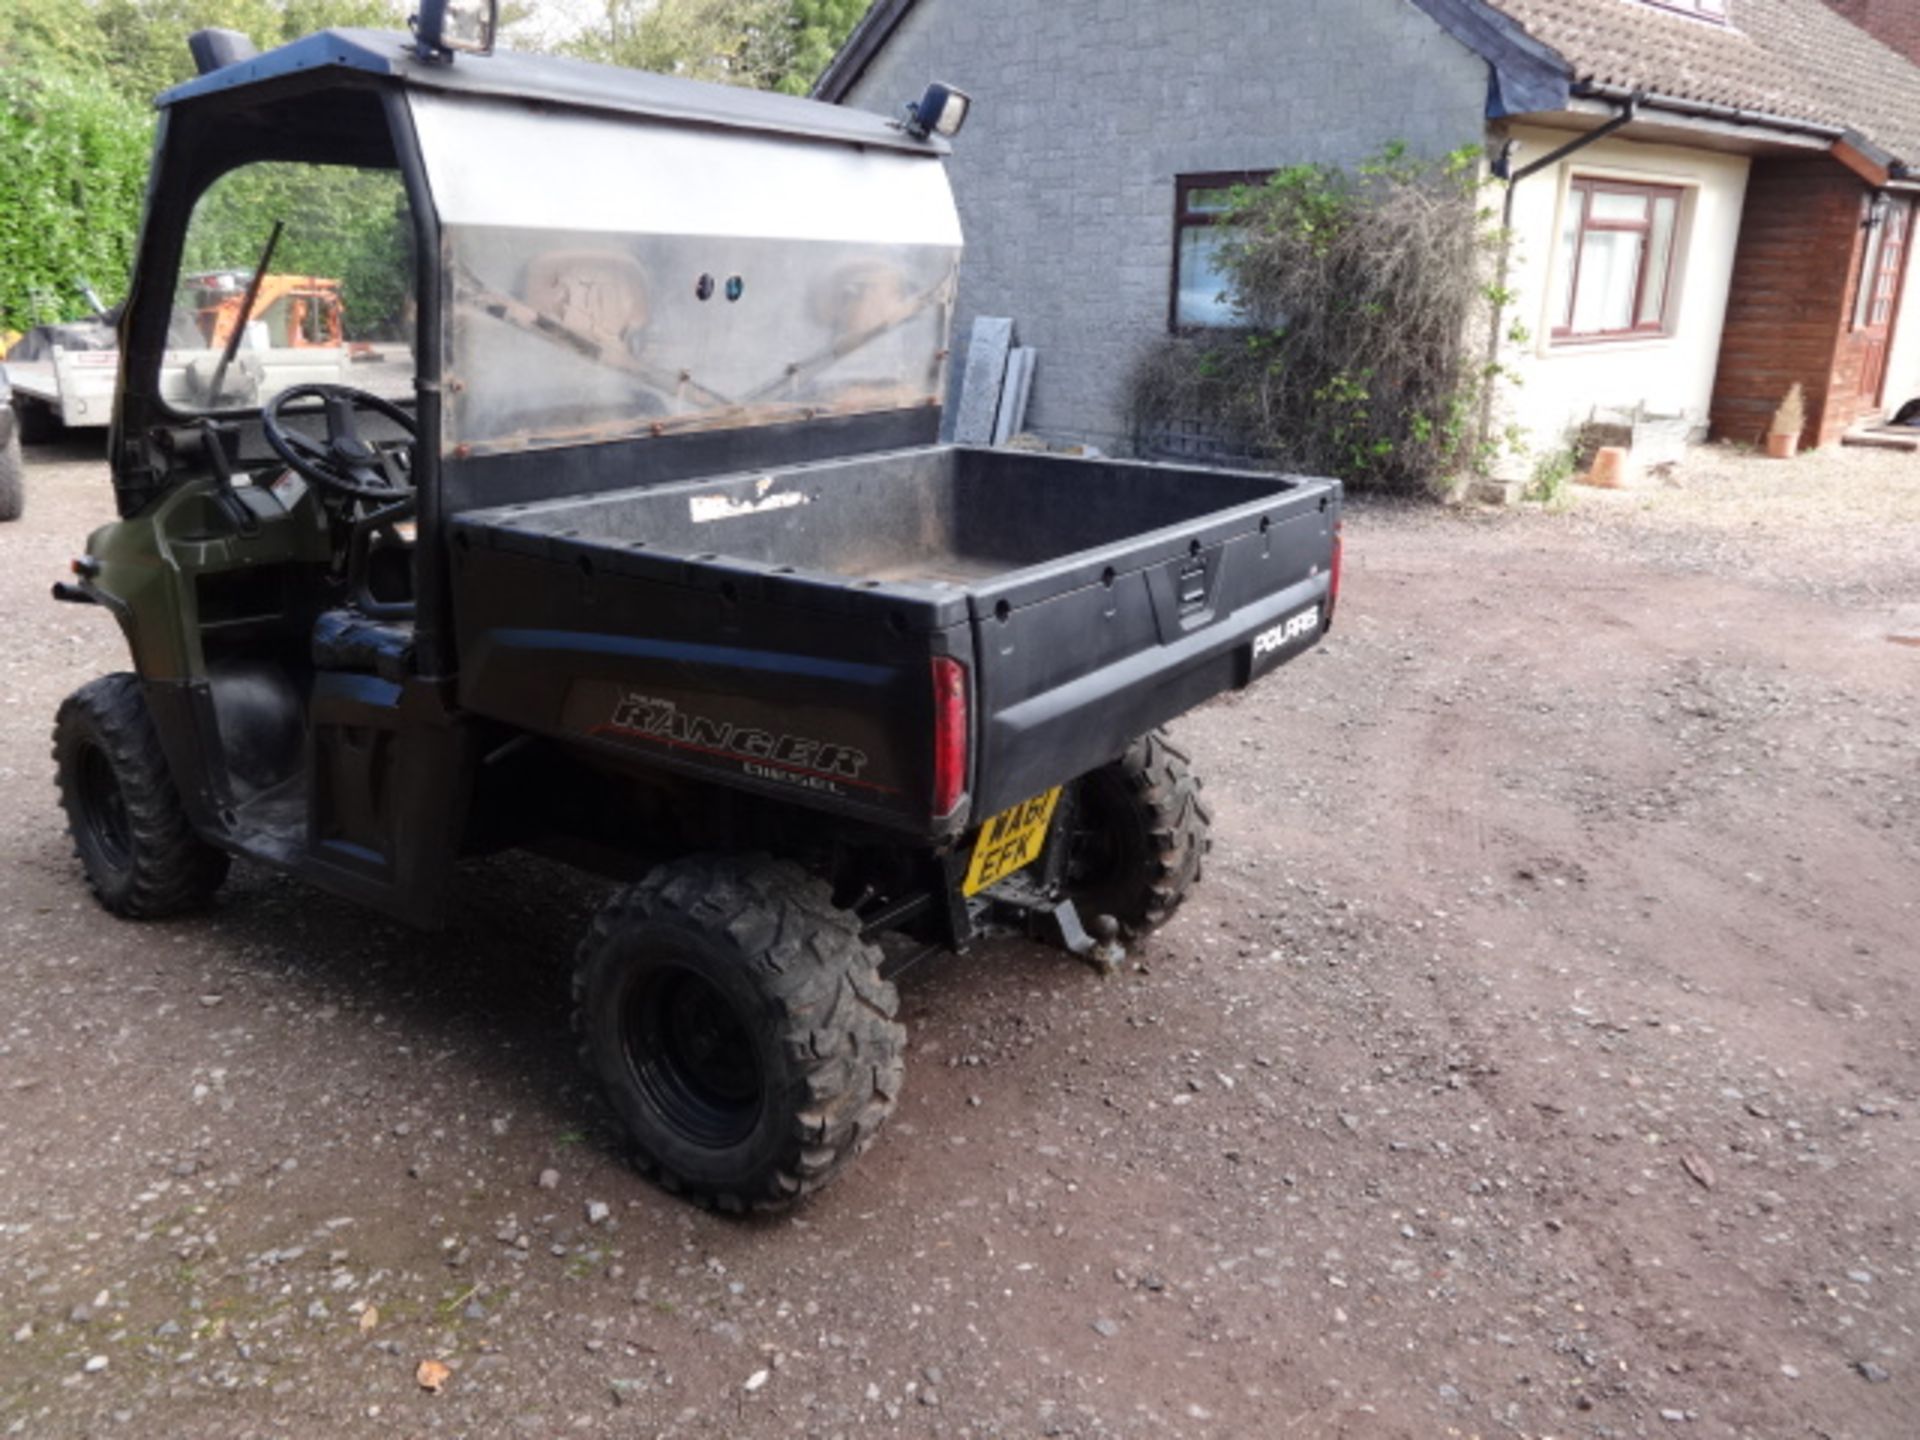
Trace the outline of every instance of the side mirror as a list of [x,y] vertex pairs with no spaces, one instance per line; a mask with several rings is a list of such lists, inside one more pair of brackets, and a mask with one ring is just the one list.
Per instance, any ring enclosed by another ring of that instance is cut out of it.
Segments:
[[909,105],[905,129],[920,140],[933,133],[949,139],[958,135],[966,122],[972,102],[968,95],[946,84],[935,82],[930,84],[920,100]]
[[498,0],[421,0],[419,11],[412,19],[421,58],[427,60],[450,59],[452,52],[485,55],[492,54],[498,20]]

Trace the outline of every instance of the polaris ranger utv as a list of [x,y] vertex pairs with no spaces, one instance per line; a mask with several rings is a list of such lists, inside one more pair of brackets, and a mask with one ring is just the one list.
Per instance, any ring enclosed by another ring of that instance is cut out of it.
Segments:
[[[1169,916],[1199,876],[1209,821],[1185,757],[1156,728],[1218,693],[1248,685],[1317,642],[1337,600],[1341,487],[1331,481],[937,445],[961,234],[942,159],[966,100],[936,85],[901,123],[810,102],[541,57],[482,54],[486,16],[454,23],[429,4],[418,36],[331,30],[261,56],[220,33],[195,37],[204,73],[166,95],[126,319],[110,456],[121,519],[93,533],[57,598],[105,607],[124,628],[135,671],[93,681],[62,704],[54,733],[59,787],[85,876],[104,907],[136,919],[204,905],[239,855],[409,923],[435,924],[459,857],[524,847],[630,877],[580,945],[573,989],[582,1044],[648,1175],[725,1210],[779,1207],[818,1189],[868,1145],[899,1094],[905,1038],[890,977],[899,962],[1017,928],[1100,963]],[[312,380],[243,318],[222,348],[167,365],[169,319],[195,274],[340,274],[346,322],[386,357],[362,387]]]

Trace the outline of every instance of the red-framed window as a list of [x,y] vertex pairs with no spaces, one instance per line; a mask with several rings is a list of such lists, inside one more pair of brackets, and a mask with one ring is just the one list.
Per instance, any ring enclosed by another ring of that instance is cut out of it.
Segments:
[[1865,246],[1853,324],[1855,329],[1867,329],[1887,326],[1891,323],[1899,294],[1909,240],[1912,211],[1910,202],[1903,199],[1886,201],[1874,216]]
[[1226,221],[1235,187],[1264,184],[1271,171],[1229,171],[1177,176],[1172,280],[1168,322],[1173,330],[1225,327],[1239,323],[1239,315],[1226,297],[1230,282],[1225,260],[1227,250],[1240,236],[1241,230]]
[[1571,182],[1559,236],[1551,333],[1555,343],[1663,335],[1668,332],[1674,299],[1678,243],[1684,199],[1683,188],[1580,177]]

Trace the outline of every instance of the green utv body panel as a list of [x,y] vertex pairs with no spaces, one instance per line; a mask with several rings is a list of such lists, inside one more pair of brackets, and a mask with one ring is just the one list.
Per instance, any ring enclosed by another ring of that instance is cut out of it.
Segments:
[[100,568],[93,582],[106,595],[124,603],[121,620],[137,671],[147,682],[204,680],[207,670],[202,647],[200,578],[292,564],[328,565],[331,549],[324,514],[309,490],[289,511],[265,491],[250,486],[237,493],[257,522],[257,532],[243,535],[219,502],[217,483],[205,478],[177,486],[137,516],[100,527],[88,537],[88,553]]

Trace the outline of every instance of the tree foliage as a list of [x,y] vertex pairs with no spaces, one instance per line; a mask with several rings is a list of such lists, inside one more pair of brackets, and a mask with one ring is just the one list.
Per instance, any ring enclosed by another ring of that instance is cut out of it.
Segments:
[[403,27],[408,8],[401,0],[90,0],[90,8],[105,45],[108,83],[143,103],[194,75],[186,38],[201,28],[226,28],[243,32],[263,51],[322,29],[341,26]]
[[568,43],[566,49],[582,57],[631,68],[758,88],[771,88],[784,76],[787,51],[787,0],[605,0],[601,20]]
[[270,161],[230,172],[210,187],[197,204],[187,232],[182,274],[254,269],[275,220],[285,225],[270,266],[270,273],[319,277],[339,282],[348,338],[392,338],[403,308],[410,276],[411,233],[403,188],[397,173]]
[[[404,12],[400,0],[6,0],[0,7],[0,222],[0,332],[78,316],[87,310],[76,282],[85,278],[110,304],[125,296],[151,150],[153,97],[194,74],[186,39],[194,30],[212,26],[242,30],[264,48],[331,25],[400,25]],[[392,204],[375,205],[361,217],[361,252],[392,226]]]
[[[333,25],[404,29],[409,0],[0,0],[0,265],[0,332],[84,313],[74,281],[85,276],[110,304],[124,296],[150,156],[152,98],[194,74],[186,39],[197,28],[241,30],[263,50]],[[561,48],[585,58],[701,79],[804,93],[865,9],[865,0],[603,0],[597,19]],[[345,279],[359,273],[363,303],[349,307],[349,328],[368,322],[365,304],[398,305],[391,283],[376,284],[372,277],[390,264],[397,233],[393,198],[385,190],[336,194],[338,224],[323,230],[268,213],[276,203],[303,214],[283,176],[237,177],[227,199],[216,199],[203,249],[207,268],[250,264],[271,217],[289,220],[288,234],[275,268]],[[508,0],[502,18],[508,25],[526,9],[521,0]]]
[[1435,163],[1417,161],[1396,145],[1353,172],[1317,165],[1280,170],[1264,185],[1236,190],[1225,219],[1237,236],[1224,255],[1238,324],[1225,330],[1172,338],[1143,356],[1131,388],[1137,444],[1150,451],[1166,433],[1197,428],[1227,449],[1290,469],[1337,476],[1358,487],[1411,492],[1484,465],[1480,404],[1493,377],[1473,351],[1471,322],[1482,313],[1501,234],[1480,202],[1479,152],[1469,147]]
[[778,85],[781,90],[795,94],[806,94],[868,8],[868,0],[790,0],[791,51],[786,70]]
[[72,0],[8,0],[0,9],[0,70],[37,72],[52,69],[68,73],[96,71],[105,63],[104,37],[91,9]]
[[150,122],[145,112],[125,98],[74,73],[52,68],[40,73],[0,69],[0,282],[0,330],[24,330],[41,321],[70,318],[85,311],[76,282],[84,278],[99,286],[110,302],[122,296],[139,222],[150,140]]
[[566,44],[570,53],[613,64],[704,80],[805,94],[868,6],[865,0],[605,0],[596,21]]

